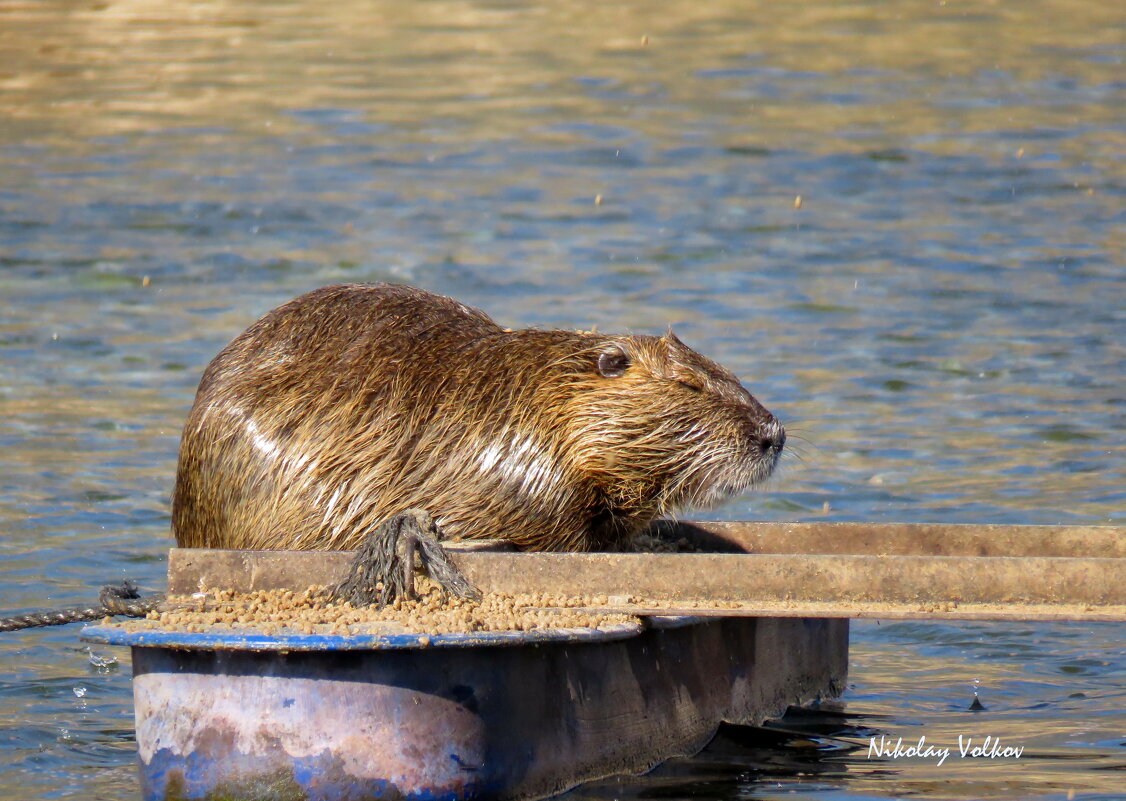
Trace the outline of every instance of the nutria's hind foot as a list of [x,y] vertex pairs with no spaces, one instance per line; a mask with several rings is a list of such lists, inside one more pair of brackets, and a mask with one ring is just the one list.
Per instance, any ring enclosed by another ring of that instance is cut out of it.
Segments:
[[386,605],[400,599],[407,600],[415,598],[414,581],[415,559],[427,575],[446,592],[456,597],[476,599],[481,596],[451,560],[439,543],[440,533],[432,517],[422,509],[411,509],[386,519],[365,538],[350,567],[348,576],[332,589],[336,600],[350,602],[353,606]]

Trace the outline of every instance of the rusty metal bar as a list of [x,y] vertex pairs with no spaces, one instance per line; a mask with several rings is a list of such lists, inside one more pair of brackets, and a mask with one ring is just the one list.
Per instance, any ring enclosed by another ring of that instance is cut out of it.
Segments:
[[459,556],[458,562],[471,580],[485,591],[565,593],[608,596],[608,606],[625,608],[624,598],[632,598],[640,608],[663,606],[678,613],[699,612],[708,606],[728,602],[735,605],[716,612],[743,615],[820,617],[904,617],[925,618],[1126,620],[1126,560],[1065,557],[951,557],[779,554],[474,554],[472,560]]
[[821,603],[805,601],[777,603],[740,603],[733,610],[678,604],[651,606],[643,604],[600,605],[596,607],[579,607],[580,610],[608,614],[623,614],[643,617],[660,616],[738,617],[824,619],[883,619],[1010,621],[1126,622],[1126,605],[1094,606],[1074,604],[977,604],[951,605],[838,602]]
[[[974,619],[1126,620],[1126,559],[1120,556],[1126,530],[1096,527],[916,526],[904,524],[794,524],[706,523],[678,525],[673,532],[701,543],[711,537],[742,553],[574,554],[458,552],[454,559],[480,589],[493,592],[607,596],[607,605],[624,611],[798,617],[892,617]],[[174,550],[169,561],[170,592],[182,593],[213,586],[244,590],[328,584],[340,579],[352,554],[341,552],[267,552]],[[793,538],[797,553],[775,552]],[[1027,555],[1036,548],[1050,555]]]
[[243,592],[278,589],[303,589],[309,586],[334,584],[343,578],[354,553],[342,551],[267,551],[172,548],[169,554],[168,577],[170,594],[188,594],[207,589],[220,588]]
[[889,555],[949,556],[1126,557],[1126,528],[1106,526],[935,524],[843,522],[786,523],[737,521],[723,522],[686,522],[658,521],[652,529],[656,535],[670,539],[684,538],[706,550],[758,553],[857,554]]
[[671,601],[845,601],[905,603],[1033,603],[1126,604],[1126,560],[1060,557],[954,557],[776,554],[462,554],[456,560],[473,582],[485,591],[521,593],[534,592],[593,595],[624,595]]

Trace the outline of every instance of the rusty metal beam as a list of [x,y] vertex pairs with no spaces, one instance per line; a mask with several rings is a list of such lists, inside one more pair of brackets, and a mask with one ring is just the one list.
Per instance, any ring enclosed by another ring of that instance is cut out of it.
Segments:
[[902,617],[925,618],[1126,620],[1126,560],[1065,557],[949,557],[781,554],[474,554],[472,560],[459,556],[457,561],[473,582],[486,591],[565,593],[608,596],[608,606],[625,609],[624,597],[635,598],[640,609],[664,605],[678,613],[701,612],[709,605],[728,603],[735,605],[712,613],[766,616],[834,617]]
[[684,538],[706,550],[756,553],[852,554],[947,556],[1126,557],[1126,528],[1109,526],[1077,526],[836,522],[788,523],[736,521],[722,522],[685,522],[659,521],[652,526],[654,533],[664,538]]
[[[903,524],[793,524],[709,523],[679,525],[676,532],[699,541],[718,537],[731,553],[631,554],[573,554],[458,552],[453,558],[480,589],[493,592],[607,596],[606,606],[638,613],[686,613],[793,617],[894,617],[964,619],[1126,620],[1126,558],[1121,557],[1126,530],[1094,527],[914,526]],[[341,577],[352,554],[341,552],[267,552],[174,550],[169,561],[170,592],[181,593],[217,586],[243,590],[330,584]]]
[[625,595],[678,602],[699,599],[711,601],[773,601],[802,600],[826,602],[1039,603],[1126,604],[1126,560],[1113,559],[1040,557],[956,557],[778,554],[487,554],[461,554],[455,559],[470,579],[484,590],[515,593],[536,592],[591,595]]

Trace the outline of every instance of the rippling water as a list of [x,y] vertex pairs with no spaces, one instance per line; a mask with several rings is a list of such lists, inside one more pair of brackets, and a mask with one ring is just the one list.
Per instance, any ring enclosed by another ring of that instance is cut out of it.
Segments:
[[[257,315],[304,290],[342,280],[401,280],[456,296],[511,324],[660,332],[671,322],[684,340],[729,366],[801,436],[786,467],[767,489],[707,514],[732,518],[1126,524],[1126,202],[1126,11],[1109,2],[881,3],[717,3],[307,2],[0,1],[0,610],[86,601],[103,582],[127,576],[161,587],[178,435],[204,364]],[[698,759],[674,761],[647,778],[600,782],[575,791],[575,797],[860,798],[1126,798],[1126,629],[1119,625],[899,623],[855,625],[849,690],[840,704],[781,721],[782,732],[729,731]],[[0,636],[0,796],[16,798],[136,798],[128,651],[83,646],[71,627]],[[990,735],[1026,749],[1019,760],[868,760],[871,734],[945,744]]]

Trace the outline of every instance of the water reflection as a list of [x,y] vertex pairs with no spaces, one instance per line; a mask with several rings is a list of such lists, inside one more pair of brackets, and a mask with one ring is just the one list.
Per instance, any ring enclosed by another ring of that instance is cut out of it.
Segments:
[[[126,576],[160,587],[177,438],[203,365],[234,335],[265,310],[311,287],[340,280],[403,280],[459,297],[508,323],[658,332],[671,322],[684,340],[729,366],[798,433],[797,454],[767,490],[712,513],[733,518],[1126,524],[1122,463],[1126,452],[1123,117],[1123,14],[1115,3],[1040,0],[1026,3],[713,3],[309,2],[51,1],[0,6],[0,496],[1,609],[86,600],[97,585]],[[914,794],[929,798],[1017,797],[1116,792],[1124,736],[1122,627],[897,624],[857,626],[843,727],[760,745],[730,742],[643,782],[600,785],[589,794],[765,796],[786,791],[849,799]],[[28,797],[135,798],[128,671],[102,672],[69,629],[6,635],[0,658],[0,793]],[[1041,756],[949,774],[905,763],[876,766],[829,736],[920,730],[943,739],[984,721]],[[976,678],[986,712],[967,712]],[[704,778],[686,790],[677,775]]]

